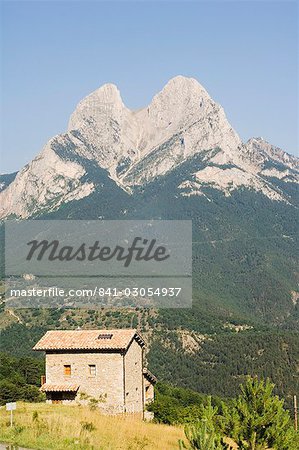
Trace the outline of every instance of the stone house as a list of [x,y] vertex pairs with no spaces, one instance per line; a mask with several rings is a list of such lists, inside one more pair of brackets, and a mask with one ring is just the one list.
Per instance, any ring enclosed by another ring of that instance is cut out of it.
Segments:
[[157,379],[144,366],[144,354],[145,342],[137,331],[133,329],[117,329],[115,330],[52,330],[47,332],[32,349],[45,352],[46,357],[46,374],[42,382],[41,391],[46,393],[47,401],[51,403],[87,403],[91,401],[95,403],[106,413],[119,413],[126,412],[139,413],[144,411],[146,404],[154,399],[154,385]]

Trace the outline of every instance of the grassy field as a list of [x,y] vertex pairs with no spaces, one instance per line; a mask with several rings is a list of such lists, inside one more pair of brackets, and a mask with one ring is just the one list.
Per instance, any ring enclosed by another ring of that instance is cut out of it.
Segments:
[[46,450],[50,449],[63,450],[113,450],[117,449],[136,450],[170,450],[178,449],[178,441],[184,434],[182,428],[144,422],[131,416],[103,416],[97,411],[92,411],[87,407],[22,403],[17,403],[17,409],[14,413],[14,426],[10,429],[9,414],[3,406],[0,410],[0,442],[6,442],[33,449]]

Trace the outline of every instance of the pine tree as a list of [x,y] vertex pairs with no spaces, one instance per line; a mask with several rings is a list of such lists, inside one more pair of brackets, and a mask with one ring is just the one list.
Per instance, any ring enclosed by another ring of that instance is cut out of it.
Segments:
[[241,393],[236,400],[232,408],[223,407],[224,415],[226,419],[225,433],[235,439],[239,446],[240,450],[262,450],[271,448],[277,450],[298,450],[298,436],[294,431],[291,422],[289,414],[283,407],[283,401],[273,394],[274,385],[268,380],[266,382],[253,378],[248,377],[244,385],[241,386]]
[[195,423],[185,426],[185,435],[189,442],[189,447],[186,447],[183,441],[179,441],[180,449],[199,450],[222,450],[228,447],[221,442],[220,436],[216,431],[215,425],[218,408],[214,408],[211,403],[211,397],[208,397],[208,403],[206,407],[201,406],[201,419]]

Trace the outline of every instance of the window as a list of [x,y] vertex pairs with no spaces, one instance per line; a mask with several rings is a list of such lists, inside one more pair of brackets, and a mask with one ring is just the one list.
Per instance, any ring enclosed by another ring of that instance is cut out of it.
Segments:
[[100,334],[98,335],[98,339],[112,339],[113,335],[114,334],[105,333]]
[[67,376],[71,376],[71,365],[64,365],[64,375]]
[[96,376],[96,365],[89,365],[89,375],[92,376]]

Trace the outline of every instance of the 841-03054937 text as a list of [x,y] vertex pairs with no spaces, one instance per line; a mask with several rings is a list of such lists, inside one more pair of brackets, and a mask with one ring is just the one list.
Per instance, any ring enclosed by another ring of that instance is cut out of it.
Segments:
[[192,222],[188,220],[149,220],[91,221],[29,220],[24,223],[8,224],[5,228],[5,305],[10,308],[79,307],[91,309],[93,304],[97,307],[106,306],[127,307],[161,307],[174,308],[191,307],[192,301]]
[[97,286],[91,289],[86,288],[82,289],[73,289],[71,288],[66,290],[58,287],[39,288],[21,289],[10,289],[10,297],[83,297],[87,298],[96,297],[177,297],[181,294],[182,288],[180,287],[126,287],[121,289],[114,287],[101,287]]

